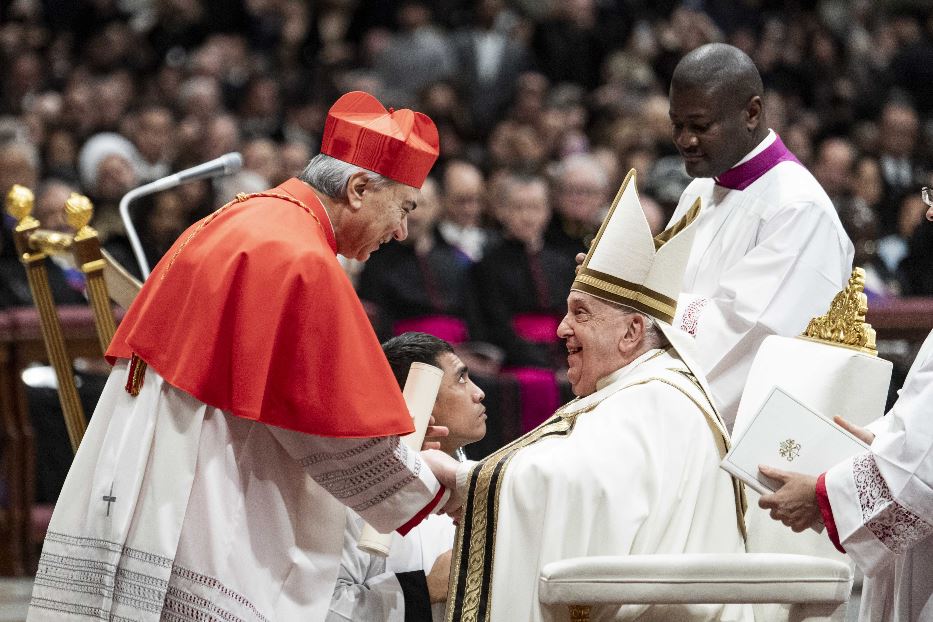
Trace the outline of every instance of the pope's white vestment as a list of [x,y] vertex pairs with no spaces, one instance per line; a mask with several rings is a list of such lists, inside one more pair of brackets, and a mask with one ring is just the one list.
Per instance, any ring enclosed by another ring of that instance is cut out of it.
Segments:
[[[742,553],[745,549],[733,480],[718,467],[727,434],[697,382],[673,350],[652,350],[597,383],[597,392],[569,403],[538,428],[483,461],[469,473],[470,491],[452,562],[451,600],[448,604],[448,620],[472,619],[499,622],[570,620],[566,607],[544,608],[538,604],[538,580],[542,567],[551,562],[575,556],[678,553]],[[618,610],[593,607],[592,620],[750,620],[750,609],[744,606],[630,606]],[[490,478],[483,477],[483,469],[489,469]],[[469,551],[462,546],[472,539]],[[500,484],[495,479],[504,471]],[[488,607],[488,619],[481,612]]]
[[840,543],[866,576],[862,591],[860,620],[875,622],[928,622],[933,620],[933,332],[924,343],[890,412],[869,426],[876,435],[870,452],[846,461],[829,470],[825,476],[825,487]]
[[127,377],[127,361],[120,360],[111,374],[58,501],[40,559],[28,620],[76,619],[203,621],[324,620],[336,580],[345,523],[345,503],[376,527],[389,531],[412,519],[441,488],[415,452],[410,452],[394,437],[365,439],[323,438],[280,429],[235,416],[205,404],[163,381],[150,367],[137,397],[123,390]]
[[[780,161],[742,190],[726,188],[710,178],[695,178],[684,191],[670,224],[683,217],[699,196],[703,207],[696,223],[697,231],[685,272],[674,325],[695,336],[697,359],[707,378],[721,414],[731,431],[743,388],[757,349],[768,335],[798,336],[811,318],[824,312],[837,292],[844,288],[851,272],[854,250],[827,195],[810,173],[796,161]],[[774,144],[777,137],[773,132],[736,166],[759,156]]]

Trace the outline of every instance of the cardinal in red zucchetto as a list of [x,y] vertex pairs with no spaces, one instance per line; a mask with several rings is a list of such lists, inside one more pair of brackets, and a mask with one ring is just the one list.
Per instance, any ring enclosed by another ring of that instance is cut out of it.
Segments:
[[125,619],[323,620],[335,585],[347,505],[380,530],[406,532],[431,512],[454,508],[457,462],[439,452],[411,452],[398,439],[414,429],[401,392],[337,254],[363,261],[383,243],[407,237],[407,214],[417,206],[419,189],[438,156],[438,131],[428,116],[409,110],[387,110],[370,94],[354,91],[340,97],[328,112],[320,152],[299,176],[263,193],[238,196],[184,232],[152,272],[121,324],[106,354],[114,367],[64,486],[44,544],[29,614],[30,620],[94,617]]

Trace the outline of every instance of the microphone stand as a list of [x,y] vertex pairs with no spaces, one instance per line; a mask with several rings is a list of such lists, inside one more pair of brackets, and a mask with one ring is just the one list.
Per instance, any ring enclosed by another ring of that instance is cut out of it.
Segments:
[[132,249],[140,269],[143,280],[147,279],[151,271],[143,248],[129,212],[130,203],[140,197],[176,187],[184,183],[208,178],[236,173],[242,166],[242,156],[237,152],[231,152],[208,162],[190,168],[157,180],[136,188],[124,195],[119,204],[119,212]]

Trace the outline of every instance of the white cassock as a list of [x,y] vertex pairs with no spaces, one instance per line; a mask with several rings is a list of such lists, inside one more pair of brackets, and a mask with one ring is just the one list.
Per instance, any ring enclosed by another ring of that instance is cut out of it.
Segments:
[[357,514],[348,511],[348,519],[337,582],[326,622],[364,621],[381,622],[403,622],[414,619],[444,622],[445,603],[429,604],[426,579],[438,557],[452,548],[456,528],[451,518],[445,515],[431,515],[404,536],[394,533],[388,557],[372,555],[360,550],[357,546],[364,522]]
[[[550,562],[575,556],[680,553],[741,553],[745,551],[733,479],[718,467],[727,436],[704,394],[674,351],[652,350],[599,382],[595,393],[571,402],[538,428],[482,461],[470,473],[468,499],[454,549],[448,619],[502,622],[534,622],[570,619],[567,608],[542,608],[538,602],[537,587],[541,569]],[[751,620],[751,608],[742,605],[684,606],[629,606],[618,609],[593,607],[591,620]]]
[[[797,162],[780,161],[743,190],[725,188],[710,178],[695,179],[685,189],[670,224],[683,217],[699,196],[703,207],[696,224],[698,228],[685,274],[673,324],[696,337],[696,359],[706,376],[723,419],[731,431],[749,369],[760,344],[769,335],[795,336],[802,332],[811,318],[825,312],[836,293],[844,288],[851,272],[854,251],[830,200],[813,176]],[[732,170],[776,146],[777,135],[771,130],[767,138]]]
[[890,412],[869,426],[876,435],[869,452],[839,464],[825,474],[825,488],[840,543],[866,576],[862,590],[860,620],[874,622],[933,621],[933,332],[924,343]]
[[127,362],[120,359],[111,374],[56,505],[38,567],[28,621],[96,618],[114,620],[224,621],[325,620],[336,579],[345,523],[345,504],[383,531],[394,530],[425,510],[425,499],[438,499],[439,484],[417,455],[393,437],[369,439],[323,438],[280,429],[227,414],[164,382],[150,367],[137,398],[126,393]]

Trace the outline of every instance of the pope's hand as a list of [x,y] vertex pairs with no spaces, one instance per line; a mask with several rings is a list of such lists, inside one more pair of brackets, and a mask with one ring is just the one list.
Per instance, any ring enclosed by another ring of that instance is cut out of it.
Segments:
[[421,456],[441,484],[450,491],[451,495],[447,503],[442,510],[445,513],[453,513],[458,511],[463,504],[463,500],[457,489],[457,473],[460,463],[449,455],[437,450],[429,449],[421,452]]
[[778,490],[771,494],[764,495],[760,498],[758,503],[761,508],[770,510],[771,519],[777,520],[792,528],[797,533],[822,522],[820,510],[816,500],[816,477],[793,472],[783,471],[772,467],[760,465],[759,470],[762,474],[783,484]]
[[576,264],[575,272],[578,274],[586,257],[586,253],[578,253],[575,257]]

